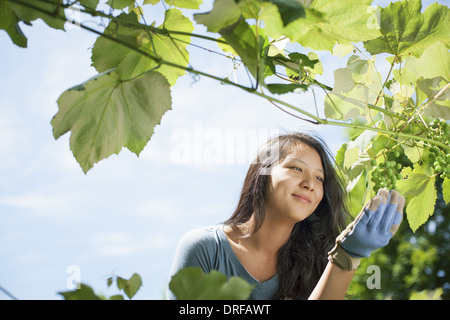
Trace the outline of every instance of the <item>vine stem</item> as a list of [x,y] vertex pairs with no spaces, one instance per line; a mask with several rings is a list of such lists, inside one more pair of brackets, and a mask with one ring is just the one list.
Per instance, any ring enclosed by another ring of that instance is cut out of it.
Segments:
[[446,149],[450,149],[450,147],[440,142],[430,139],[413,135],[407,134],[400,132],[392,132],[388,130],[380,128],[350,123],[341,122],[324,119],[317,117],[310,113],[296,107],[288,103],[270,96],[261,93],[254,91],[256,92],[251,92],[254,94],[271,101],[285,106],[303,114],[315,120],[317,125],[331,125],[351,128],[356,129],[368,130],[382,133],[386,134],[390,136],[394,135],[405,138],[416,140],[425,141],[439,146]]
[[415,116],[416,114],[420,116],[421,112],[438,98],[450,87],[450,83],[447,83],[433,98],[416,110],[416,111],[406,124],[409,124]]
[[[33,5],[19,0],[13,0],[12,2],[35,10],[53,17],[76,25],[83,29],[108,39],[126,47],[156,62],[157,64],[169,66],[202,76],[216,80],[235,87],[265,99],[273,103],[277,103],[302,114],[316,121],[302,119],[318,125],[331,125],[365,130],[369,130],[410,139],[425,141],[441,147],[445,149],[450,149],[450,147],[438,141],[426,138],[399,132],[392,132],[388,130],[374,127],[343,122],[333,121],[327,119],[323,119],[293,105],[284,101],[257,91],[255,88],[244,86],[233,82],[226,78],[222,78],[193,68],[181,65],[165,60],[158,56],[137,48],[130,44],[87,26],[74,20],[70,20],[65,17],[57,15],[58,12],[49,12]],[[151,27],[158,30],[164,35],[164,32],[181,34],[181,32],[172,31]],[[202,38],[213,41],[220,42],[218,39],[200,36]],[[371,108],[382,109],[373,105],[370,105]],[[182,32],[183,35],[192,35],[194,34]],[[150,27],[139,24],[139,27]],[[92,12],[85,12],[89,14],[94,15]],[[113,17],[107,15],[108,19]],[[393,115],[390,111],[388,115]],[[321,86],[320,82],[318,85]]]

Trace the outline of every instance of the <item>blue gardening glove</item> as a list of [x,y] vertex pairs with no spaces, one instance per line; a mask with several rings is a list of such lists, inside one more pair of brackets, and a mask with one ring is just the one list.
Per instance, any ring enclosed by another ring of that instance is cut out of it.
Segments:
[[336,239],[336,245],[329,253],[329,259],[343,268],[347,270],[353,270],[357,268],[362,257],[369,257],[371,252],[388,244],[389,241],[397,230],[402,220],[405,200],[397,191],[393,190],[389,192],[385,189],[380,189],[377,195],[370,200],[354,220]]

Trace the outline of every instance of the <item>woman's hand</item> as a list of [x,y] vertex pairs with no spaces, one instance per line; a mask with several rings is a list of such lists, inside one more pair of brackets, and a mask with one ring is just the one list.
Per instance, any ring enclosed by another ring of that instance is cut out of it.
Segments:
[[385,189],[380,189],[377,195],[370,200],[354,220],[336,239],[336,246],[329,252],[329,259],[346,270],[354,270],[359,264],[360,257],[369,257],[373,251],[386,245],[396,232],[402,220],[405,202],[405,198],[396,191],[392,189],[390,193]]

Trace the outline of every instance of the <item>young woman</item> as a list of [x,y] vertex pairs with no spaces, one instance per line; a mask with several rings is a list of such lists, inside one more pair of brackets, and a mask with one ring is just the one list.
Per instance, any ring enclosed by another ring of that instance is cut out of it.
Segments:
[[[404,198],[394,191],[383,190],[367,204],[353,222],[344,230],[350,217],[347,210],[345,189],[333,165],[333,158],[325,144],[319,138],[302,133],[280,135],[270,140],[261,148],[248,170],[237,207],[232,216],[222,224],[190,231],[180,240],[171,271],[171,277],[181,269],[190,266],[200,266],[206,273],[216,269],[228,276],[239,276],[255,285],[249,299],[343,299],[361,258],[369,255],[373,250],[387,244],[401,222]],[[168,299],[177,299],[168,287],[167,294]]]

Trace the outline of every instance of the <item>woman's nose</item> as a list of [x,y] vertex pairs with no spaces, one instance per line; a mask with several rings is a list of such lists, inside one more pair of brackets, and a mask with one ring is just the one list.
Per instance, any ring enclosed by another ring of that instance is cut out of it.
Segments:
[[309,190],[313,188],[313,187],[312,183],[311,183],[309,178],[305,177],[301,180],[300,185],[300,187],[303,189]]

